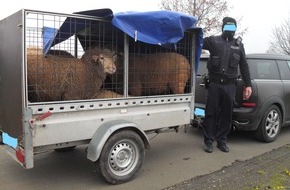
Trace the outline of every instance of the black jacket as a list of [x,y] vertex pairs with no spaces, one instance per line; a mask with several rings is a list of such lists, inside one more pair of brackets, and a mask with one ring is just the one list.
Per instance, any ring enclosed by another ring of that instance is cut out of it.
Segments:
[[203,40],[203,49],[209,50],[210,54],[210,58],[207,65],[208,70],[210,75],[214,75],[218,76],[222,78],[238,78],[238,65],[240,69],[241,74],[246,86],[251,86],[251,81],[249,69],[246,59],[244,47],[242,43],[237,41],[237,39],[227,40],[221,36],[215,36],[205,37]]

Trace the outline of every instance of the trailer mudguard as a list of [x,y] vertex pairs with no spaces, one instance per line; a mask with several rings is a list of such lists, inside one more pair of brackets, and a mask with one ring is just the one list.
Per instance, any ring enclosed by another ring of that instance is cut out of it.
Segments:
[[147,136],[144,131],[141,130],[139,126],[135,123],[130,122],[122,120],[115,120],[117,121],[112,121],[105,123],[99,127],[95,133],[94,134],[89,144],[87,151],[87,158],[93,162],[97,161],[106,142],[111,135],[112,134],[116,131],[122,129],[131,129],[135,131],[139,134],[143,141],[146,149],[150,149],[150,145],[149,140]]

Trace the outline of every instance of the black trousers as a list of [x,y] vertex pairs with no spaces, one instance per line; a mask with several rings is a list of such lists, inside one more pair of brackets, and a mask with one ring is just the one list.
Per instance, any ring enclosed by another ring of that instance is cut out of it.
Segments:
[[205,112],[205,116],[203,128],[204,136],[204,143],[213,143],[216,139],[217,143],[226,143],[227,137],[231,129],[232,115],[233,105],[235,97],[236,91],[236,86],[234,83],[226,84],[222,84],[214,82],[210,82],[207,91],[207,100]]

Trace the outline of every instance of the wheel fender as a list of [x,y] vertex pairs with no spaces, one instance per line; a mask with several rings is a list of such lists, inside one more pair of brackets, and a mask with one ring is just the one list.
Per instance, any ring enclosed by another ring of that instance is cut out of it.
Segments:
[[103,124],[97,129],[92,138],[88,146],[87,153],[87,158],[93,162],[97,161],[106,142],[111,135],[112,134],[116,131],[122,129],[131,129],[135,131],[139,134],[143,141],[145,148],[150,149],[150,145],[149,140],[147,136],[143,130],[135,123],[121,120],[115,120],[117,121],[113,121],[107,122]]

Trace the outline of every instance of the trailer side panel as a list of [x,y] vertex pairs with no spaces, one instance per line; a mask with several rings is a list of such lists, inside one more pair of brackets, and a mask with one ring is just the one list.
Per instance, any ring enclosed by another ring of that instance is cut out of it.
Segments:
[[22,45],[23,47],[22,18],[22,10],[0,21],[0,39],[1,43],[0,50],[0,92],[0,122],[1,130],[16,138],[22,135],[22,125],[23,99],[24,94],[22,86],[23,80],[23,62]]

